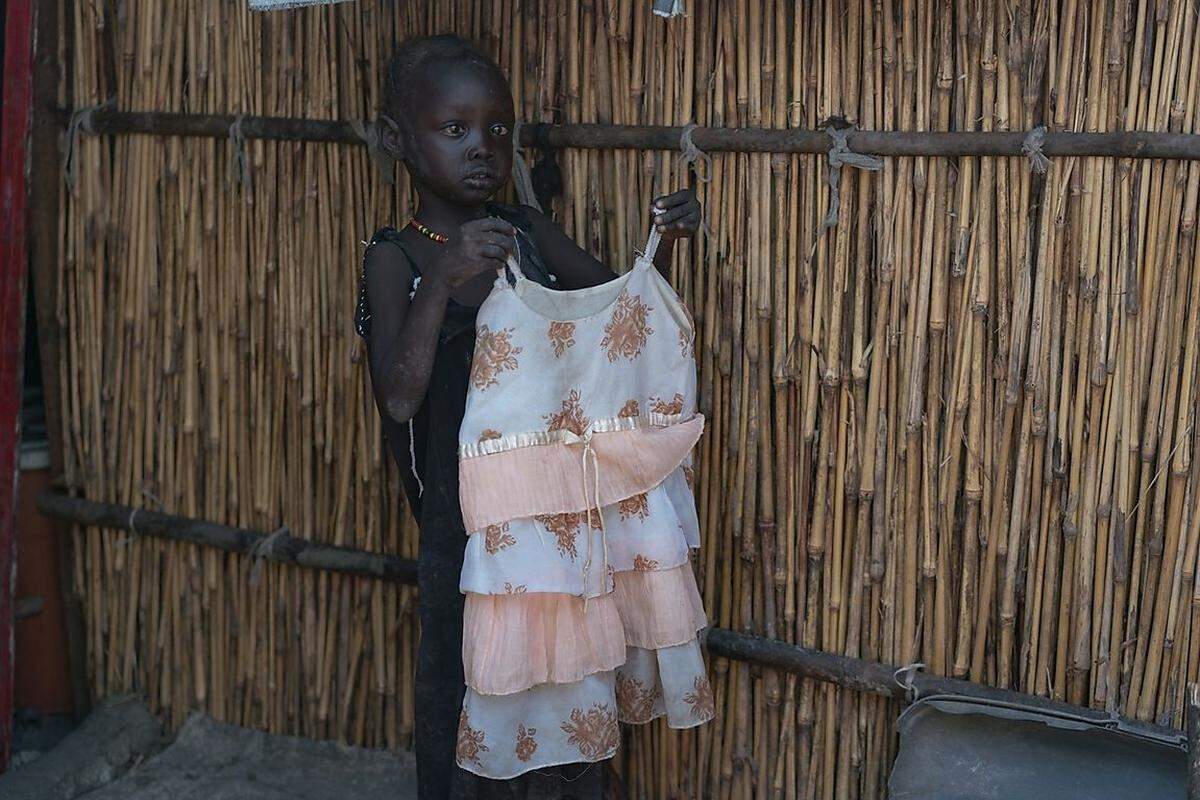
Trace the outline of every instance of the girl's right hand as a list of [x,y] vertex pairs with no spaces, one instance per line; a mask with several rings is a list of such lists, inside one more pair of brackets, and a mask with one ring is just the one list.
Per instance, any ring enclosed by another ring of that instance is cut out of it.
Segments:
[[487,272],[494,272],[503,267],[508,256],[514,252],[515,230],[508,222],[492,217],[464,222],[439,256],[434,274],[451,288],[457,288],[479,274]]

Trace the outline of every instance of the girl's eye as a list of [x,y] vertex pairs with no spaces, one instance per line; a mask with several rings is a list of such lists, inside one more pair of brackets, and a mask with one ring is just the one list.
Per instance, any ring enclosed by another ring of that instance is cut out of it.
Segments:
[[445,126],[443,130],[446,134],[454,137],[461,136],[465,131],[465,127],[457,123],[452,123]]
[[495,136],[507,136],[510,132],[509,126],[499,123],[492,126],[492,131]]

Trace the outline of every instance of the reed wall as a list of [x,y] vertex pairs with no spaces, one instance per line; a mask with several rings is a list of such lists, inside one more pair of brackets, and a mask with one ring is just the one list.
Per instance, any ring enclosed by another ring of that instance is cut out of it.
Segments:
[[[709,420],[696,492],[706,540],[697,567],[713,623],[841,653],[929,669],[1179,726],[1183,684],[1200,676],[1200,475],[1195,462],[1200,265],[1195,233],[1200,164],[1099,158],[1054,158],[1043,176],[1019,158],[887,158],[877,174],[843,168],[836,227],[822,227],[831,201],[824,157],[716,153],[692,180],[676,152],[558,152],[566,188],[554,211],[569,234],[612,264],[624,264],[644,234],[650,197],[695,182],[710,229],[676,256],[675,281],[699,320],[702,403]],[[521,120],[816,128],[832,116],[884,130],[1197,130],[1196,0],[830,0],[815,2],[689,0],[685,19],[652,18],[648,0],[469,0],[381,3],[368,0],[263,16],[232,0],[63,3],[64,104],[82,108],[114,97],[119,108],[366,120],[378,103],[378,73],[394,41],[415,33],[454,31],[477,39],[509,72]],[[352,317],[362,243],[379,224],[404,222],[413,206],[404,176],[388,186],[361,147],[276,142],[79,135],[64,196],[58,288],[67,483],[88,497],[269,530],[282,526],[311,539],[413,557],[416,539],[381,434]],[[258,728],[399,749],[410,745],[415,595],[407,588],[278,566],[187,545],[79,530],[74,580],[85,604],[90,681],[96,695],[138,689],[177,725],[192,708]],[[894,703],[740,664],[713,660],[719,721],[682,735],[657,726],[630,735],[620,763],[633,797],[881,798],[894,745]]]

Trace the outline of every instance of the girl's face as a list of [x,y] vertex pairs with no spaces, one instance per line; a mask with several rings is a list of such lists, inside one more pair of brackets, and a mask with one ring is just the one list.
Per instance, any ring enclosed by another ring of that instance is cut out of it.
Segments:
[[509,87],[501,78],[472,65],[438,65],[419,78],[426,83],[414,104],[414,112],[407,122],[408,132],[403,154],[411,175],[420,188],[456,205],[477,206],[491,198],[509,179],[512,163],[513,102]]

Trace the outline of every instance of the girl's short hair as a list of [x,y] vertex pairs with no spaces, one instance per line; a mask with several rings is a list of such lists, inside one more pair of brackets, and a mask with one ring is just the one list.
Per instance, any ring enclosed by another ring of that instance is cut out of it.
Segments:
[[405,40],[396,48],[388,62],[384,74],[383,110],[399,123],[411,113],[413,99],[418,95],[424,85],[420,78],[429,67],[440,64],[471,65],[494,75],[507,85],[507,79],[497,63],[464,38],[450,34],[433,36],[413,37]]

